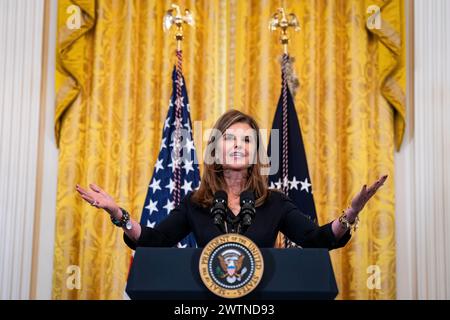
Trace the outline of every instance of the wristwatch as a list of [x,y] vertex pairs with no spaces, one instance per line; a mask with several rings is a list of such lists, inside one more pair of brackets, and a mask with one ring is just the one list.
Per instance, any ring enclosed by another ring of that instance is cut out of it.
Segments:
[[122,216],[120,220],[118,219],[116,219],[111,216],[111,219],[112,223],[118,227],[125,228],[128,230],[131,230],[132,228],[132,222],[131,222],[129,213],[124,209],[122,208],[119,209],[122,211]]

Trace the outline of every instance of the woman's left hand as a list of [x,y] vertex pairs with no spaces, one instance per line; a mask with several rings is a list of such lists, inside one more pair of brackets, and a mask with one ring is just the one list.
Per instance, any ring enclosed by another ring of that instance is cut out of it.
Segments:
[[364,185],[359,193],[352,199],[351,204],[351,213],[352,217],[347,217],[351,220],[354,220],[351,218],[356,218],[359,212],[363,209],[365,205],[368,201],[377,191],[384,183],[389,175],[384,175],[374,183],[374,184],[367,188],[367,185]]

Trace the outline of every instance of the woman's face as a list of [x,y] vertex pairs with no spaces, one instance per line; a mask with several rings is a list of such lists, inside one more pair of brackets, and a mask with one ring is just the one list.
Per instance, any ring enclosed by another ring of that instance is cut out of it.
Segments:
[[234,124],[227,129],[219,140],[218,145],[219,162],[222,164],[224,169],[240,170],[248,167],[255,163],[256,157],[255,158],[256,150],[256,140],[257,134],[255,130],[251,128],[251,126],[246,123],[240,122]]

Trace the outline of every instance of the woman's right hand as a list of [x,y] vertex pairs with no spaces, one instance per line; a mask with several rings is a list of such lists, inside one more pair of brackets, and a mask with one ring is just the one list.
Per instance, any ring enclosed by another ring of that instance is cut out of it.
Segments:
[[92,183],[88,185],[92,190],[88,190],[83,188],[77,184],[76,189],[80,196],[91,205],[96,207],[101,208],[108,212],[112,217],[119,220],[122,215],[121,211],[119,207],[116,203],[113,198],[98,186]]

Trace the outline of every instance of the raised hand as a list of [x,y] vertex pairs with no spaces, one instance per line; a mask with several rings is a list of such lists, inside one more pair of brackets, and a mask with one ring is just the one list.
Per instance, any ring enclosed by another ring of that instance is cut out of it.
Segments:
[[355,216],[356,215],[363,209],[365,205],[368,201],[377,191],[384,183],[389,175],[384,175],[373,184],[371,186],[367,188],[367,185],[364,185],[359,193],[352,199],[351,204],[351,208],[354,212]]
[[76,189],[80,196],[86,201],[90,204],[95,207],[104,209],[106,211],[111,215],[113,215],[116,219],[120,211],[118,206],[112,197],[99,187],[95,184],[90,183],[89,186],[91,190],[88,190],[83,188],[77,184]]

